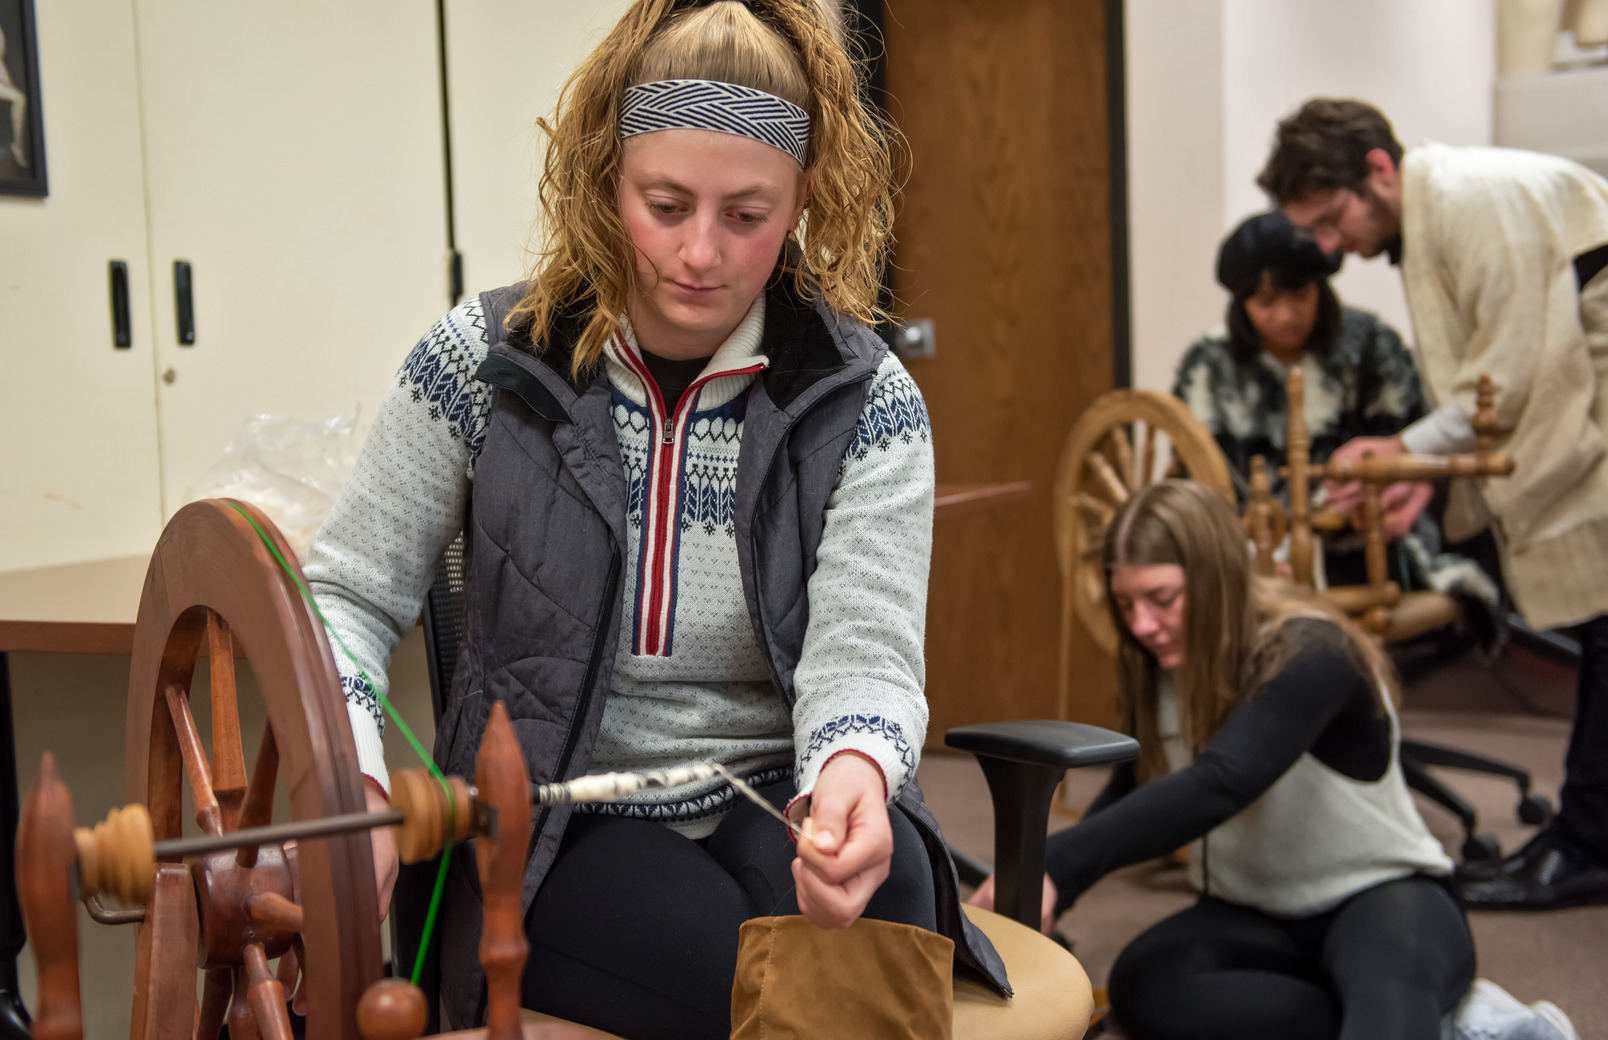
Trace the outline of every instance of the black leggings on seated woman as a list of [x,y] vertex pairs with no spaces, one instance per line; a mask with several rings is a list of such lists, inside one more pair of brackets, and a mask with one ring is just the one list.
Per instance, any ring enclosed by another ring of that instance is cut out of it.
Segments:
[[1456,1006],[1472,982],[1475,963],[1473,943],[1461,908],[1440,882],[1419,876],[1381,884],[1352,897],[1335,910],[1309,918],[1281,919],[1209,896],[1144,932],[1121,953],[1111,971],[1108,991],[1113,1013],[1131,1040],[1439,1040],[1441,1019]]
[[[799,914],[791,868],[795,850],[780,822],[744,801],[705,840],[690,840],[653,821],[578,813],[570,819],[556,859],[525,918],[531,948],[521,991],[524,1006],[635,1040],[724,1040],[730,1033],[731,992],[741,924],[752,917]],[[889,877],[873,896],[863,916],[933,929],[937,926],[931,865],[918,832],[901,810],[890,810],[895,848]],[[760,789],[773,804],[784,805],[794,792],[790,782]]]

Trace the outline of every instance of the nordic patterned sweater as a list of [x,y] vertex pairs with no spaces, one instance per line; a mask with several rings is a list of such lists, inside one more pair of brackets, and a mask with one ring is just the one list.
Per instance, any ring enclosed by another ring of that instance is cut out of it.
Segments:
[[[799,796],[809,795],[824,763],[843,750],[859,751],[879,765],[891,800],[913,775],[926,727],[923,644],[931,532],[933,461],[928,415],[916,384],[890,353],[876,371],[832,497],[809,589],[811,618],[794,678],[796,702],[791,714],[776,691],[748,615],[739,574],[733,509],[747,391],[767,362],[761,351],[765,297],[761,297],[669,415],[627,326],[604,352],[614,423],[626,472],[629,532],[622,621],[613,677],[589,771],[642,770],[712,759],[759,784],[796,776]],[[491,405],[491,389],[472,377],[489,349],[481,303],[476,296],[444,316],[409,354],[379,411],[352,476],[311,547],[306,572],[315,599],[355,661],[336,648],[362,771],[389,788],[381,741],[384,721],[374,684],[384,684],[393,647],[414,623],[440,553],[460,530]],[[716,782],[697,787],[643,792],[623,802],[579,808],[656,819],[693,838],[709,834],[732,802],[730,786]]]

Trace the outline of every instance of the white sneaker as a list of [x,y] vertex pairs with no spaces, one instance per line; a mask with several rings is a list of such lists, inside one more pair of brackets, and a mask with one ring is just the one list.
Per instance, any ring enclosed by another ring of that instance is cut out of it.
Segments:
[[1545,1000],[1527,1006],[1494,982],[1480,977],[1475,980],[1466,997],[1443,1024],[1442,1040],[1579,1040],[1577,1033],[1567,1016],[1554,1004]]

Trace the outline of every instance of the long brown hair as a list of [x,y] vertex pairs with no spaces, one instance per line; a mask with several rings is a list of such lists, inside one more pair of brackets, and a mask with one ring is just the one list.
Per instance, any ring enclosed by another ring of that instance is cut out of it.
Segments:
[[1184,654],[1175,678],[1182,732],[1195,754],[1201,753],[1231,712],[1256,686],[1278,672],[1300,646],[1285,633],[1285,622],[1298,616],[1319,617],[1339,625],[1359,672],[1379,679],[1382,696],[1395,696],[1394,671],[1381,646],[1339,611],[1319,597],[1288,582],[1258,578],[1253,574],[1246,536],[1229,502],[1204,484],[1170,479],[1141,489],[1114,513],[1103,549],[1107,600],[1119,635],[1119,710],[1141,745],[1139,775],[1142,780],[1167,773],[1157,722],[1157,694],[1160,670],[1156,657],[1133,636],[1112,595],[1111,576],[1119,565],[1177,564],[1185,573]]
[[539,191],[546,235],[522,302],[508,316],[508,324],[530,323],[530,340],[539,350],[560,316],[580,307],[585,320],[571,367],[576,377],[596,362],[619,323],[635,281],[634,250],[618,204],[621,150],[618,126],[622,95],[627,86],[671,78],[715,80],[765,90],[803,107],[812,119],[806,165],[810,174],[810,195],[803,218],[780,255],[779,274],[792,276],[802,297],[819,297],[839,313],[869,323],[881,316],[876,300],[893,220],[893,130],[865,102],[859,75],[818,0],[760,0],[689,5],[685,0],[638,0],[565,83],[553,121],[537,120],[549,139]]

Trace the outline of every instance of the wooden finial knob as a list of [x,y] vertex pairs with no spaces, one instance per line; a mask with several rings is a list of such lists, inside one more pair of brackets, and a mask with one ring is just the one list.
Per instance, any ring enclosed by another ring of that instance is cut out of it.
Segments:
[[114,808],[103,822],[92,828],[76,828],[73,834],[78,852],[81,895],[109,894],[126,906],[145,905],[151,897],[155,879],[154,838],[151,822],[145,806],[135,803],[121,808]]
[[400,978],[385,978],[374,983],[366,989],[360,1000],[357,1010],[357,1024],[359,1035],[365,1040],[413,1040],[422,1034],[427,1024],[428,1010],[425,996],[419,988]]
[[451,802],[439,782],[423,769],[395,770],[391,775],[392,783],[391,805],[404,813],[405,821],[394,829],[399,857],[403,863],[421,862],[436,855],[446,841],[460,842],[472,834],[473,808],[466,782],[461,777],[448,777],[447,782],[451,792]]

